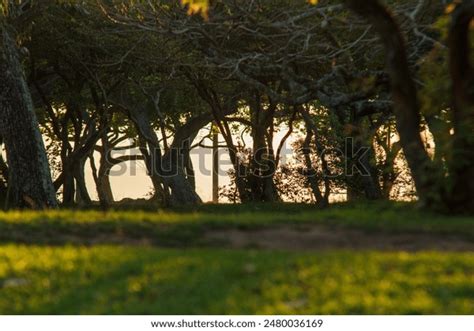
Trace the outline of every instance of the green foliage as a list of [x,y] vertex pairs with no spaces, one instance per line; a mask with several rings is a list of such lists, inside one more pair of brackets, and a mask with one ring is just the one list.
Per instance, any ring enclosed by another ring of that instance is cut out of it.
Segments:
[[454,253],[354,252],[338,251],[313,254],[301,253],[214,250],[165,250],[149,248],[131,248],[106,246],[92,247],[51,247],[9,245],[0,247],[0,314],[247,314],[425,314],[470,314],[474,308],[472,299],[474,294],[472,275],[474,268],[474,255],[470,253]]

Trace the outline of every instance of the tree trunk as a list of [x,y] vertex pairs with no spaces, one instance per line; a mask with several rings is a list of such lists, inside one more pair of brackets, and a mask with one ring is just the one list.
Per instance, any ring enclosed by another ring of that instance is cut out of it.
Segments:
[[3,137],[6,149],[9,168],[9,174],[8,203],[10,207],[19,208],[31,208],[36,209],[57,207],[57,203],[55,193],[45,149],[29,90],[23,73],[14,39],[10,35],[5,26],[0,22],[1,36],[0,47],[0,133]]
[[153,153],[153,151],[149,151],[148,146],[146,140],[143,136],[139,136],[139,148],[142,155],[144,159],[145,165],[147,169],[147,172],[151,179],[154,191],[154,195],[153,198],[159,201],[162,206],[170,206],[170,193],[169,189],[159,176],[155,173],[154,168],[155,160],[157,156],[153,156],[149,153]]
[[169,149],[161,159],[161,164],[156,164],[158,173],[164,182],[170,187],[171,191],[170,201],[172,205],[196,205],[203,202],[195,190],[194,175],[192,168],[191,159],[189,154],[190,150],[190,145],[197,135],[200,129],[210,122],[212,118],[210,114],[205,114],[191,119],[176,131],[173,141]]
[[[4,159],[2,155],[0,153],[0,200],[1,206],[4,206],[7,198],[8,186],[8,166]],[[0,146],[3,145],[3,139],[0,135]]]
[[157,176],[164,185],[166,191],[168,187],[171,191],[169,203],[173,205],[196,205],[202,203],[202,201],[192,186],[186,175],[186,167],[183,152],[187,140],[196,133],[206,124],[210,122],[211,115],[196,118],[191,120],[178,130],[175,135],[172,146],[162,156],[158,138],[144,112],[136,111],[134,112],[130,111],[131,117],[138,130],[148,146],[148,163],[150,175],[154,181],[153,176]]
[[307,179],[309,185],[311,189],[317,205],[327,205],[321,190],[319,186],[319,182],[316,171],[313,166],[313,163],[311,157],[311,142],[313,135],[313,131],[307,126],[307,132],[302,148],[302,153],[304,157],[305,165],[306,169],[305,170],[305,175]]
[[212,202],[216,204],[219,203],[219,136],[217,131],[213,126],[212,130],[214,131],[212,134],[213,147],[212,148]]
[[63,178],[62,202],[63,207],[64,206],[71,206],[74,204],[76,188],[74,179],[72,167],[68,166],[69,161],[67,159],[66,162],[63,162],[63,170],[61,174]]
[[[378,200],[382,198],[382,193],[375,166],[375,152],[371,143],[369,142],[365,142],[361,137],[357,137],[354,141],[354,145],[353,151],[356,152],[360,149],[367,148],[367,152],[363,154],[360,159],[354,159],[354,155],[351,155],[352,159],[350,162],[360,163],[356,165],[364,168],[362,169],[358,169],[355,174],[351,174],[357,178],[359,178],[363,189],[364,194],[366,199],[371,200]],[[359,172],[363,171],[364,173]]]
[[272,146],[273,142],[272,125],[274,113],[276,108],[276,104],[271,104],[264,110],[260,94],[256,93],[255,97],[249,101],[249,106],[251,114],[252,126],[253,152],[250,168],[249,179],[250,187],[253,198],[253,201],[270,202],[281,201],[274,181],[275,167],[275,163]]
[[113,193],[110,182],[110,178],[108,174],[108,170],[106,156],[104,156],[104,151],[106,150],[103,145],[100,151],[101,155],[100,165],[98,170],[95,163],[96,162],[92,151],[89,157],[92,173],[96,187],[97,193],[101,207],[105,209],[109,207],[114,201]]
[[82,159],[74,165],[74,176],[76,183],[77,190],[76,191],[76,204],[83,206],[89,206],[93,203],[88,192],[86,183],[85,178],[85,171],[84,171],[86,159]]
[[241,203],[252,202],[252,198],[248,181],[248,167],[240,160],[238,148],[235,146],[229,124],[225,116],[236,112],[238,108],[234,100],[230,100],[230,103],[226,105],[222,105],[217,94],[211,89],[206,88],[202,81],[196,81],[192,80],[202,99],[208,103],[211,109],[214,122],[227,145],[229,157],[234,169],[235,177],[235,183]]
[[[325,207],[329,205],[330,190],[330,169],[324,154],[324,148],[318,140],[318,128],[309,114],[303,106],[299,111],[303,118],[306,128],[307,134],[303,144],[303,148],[302,150],[305,161],[306,169],[309,183],[317,204],[322,207]],[[316,171],[314,168],[310,153],[311,151],[311,142],[314,137],[317,155],[321,158],[321,166],[324,188],[325,190],[323,195],[320,186],[320,182],[316,177]]]
[[111,186],[110,181],[109,173],[113,166],[111,163],[112,156],[111,153],[112,146],[111,148],[110,144],[107,131],[106,133],[105,131],[101,138],[102,145],[100,151],[100,161],[98,173],[97,178],[97,189],[100,201],[102,205],[107,206],[114,202],[114,198]]
[[472,67],[470,62],[471,56],[470,52],[469,31],[469,27],[474,15],[474,1],[463,1],[454,11],[449,37],[450,61],[450,71],[452,80],[453,112],[453,120],[454,132],[452,150],[449,167],[453,189],[449,192],[450,206],[452,210],[463,212],[467,209],[471,212],[474,212],[474,76]]
[[108,174],[99,174],[98,181],[98,192],[100,192],[100,201],[105,205],[109,205],[113,203],[115,201],[112,189],[111,187],[110,178]]
[[376,0],[346,0],[347,5],[355,12],[366,18],[368,22],[374,26],[384,45],[386,56],[386,67],[390,78],[392,97],[394,104],[394,111],[401,143],[410,169],[413,177],[420,201],[424,205],[432,206],[440,202],[440,184],[441,175],[433,165],[424,147],[420,134],[420,110],[415,83],[411,75],[406,53],[406,49],[404,40],[397,24],[392,16],[384,6]]

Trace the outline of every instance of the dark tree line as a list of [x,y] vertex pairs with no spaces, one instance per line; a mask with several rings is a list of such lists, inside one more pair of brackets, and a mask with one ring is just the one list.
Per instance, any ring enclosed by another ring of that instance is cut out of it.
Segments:
[[[470,29],[474,1],[446,4],[442,1],[319,1],[316,6],[303,1],[212,1],[199,15],[192,15],[177,1],[146,2],[136,1],[37,2],[31,1],[3,1],[0,77],[0,133],[8,158],[0,160],[1,192],[10,207],[44,208],[55,207],[57,193],[63,205],[93,204],[85,179],[85,168],[90,165],[101,205],[106,207],[115,202],[109,176],[112,168],[125,162],[141,160],[146,165],[154,190],[154,201],[162,205],[200,204],[201,200],[196,192],[195,171],[190,155],[193,148],[206,146],[213,134],[212,127],[218,130],[232,165],[232,184],[225,193],[237,201],[303,201],[325,206],[336,193],[347,192],[348,199],[390,199],[413,178],[419,203],[429,208],[463,212],[474,207],[473,152],[474,136]],[[295,136],[292,164],[280,163],[285,142]],[[200,142],[195,140],[205,129],[209,132]],[[282,141],[274,140],[279,131],[284,131]],[[425,73],[442,72],[437,78]]]

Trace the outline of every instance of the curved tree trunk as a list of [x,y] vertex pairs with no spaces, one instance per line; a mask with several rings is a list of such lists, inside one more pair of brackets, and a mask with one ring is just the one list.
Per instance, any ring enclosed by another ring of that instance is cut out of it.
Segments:
[[243,203],[252,202],[252,197],[249,183],[248,182],[248,167],[240,159],[238,149],[234,143],[231,130],[228,122],[224,116],[237,112],[237,107],[233,100],[229,100],[229,104],[223,106],[217,95],[211,88],[208,88],[204,82],[196,80],[191,80],[191,81],[197,89],[199,94],[204,101],[207,102],[211,109],[214,122],[225,141],[227,147],[230,160],[233,166],[235,177],[235,182],[240,201]]
[[[308,112],[303,107],[299,111],[305,123],[307,133],[303,145],[302,153],[304,157],[307,174],[307,177],[317,205],[324,207],[329,206],[329,198],[331,193],[330,182],[330,171],[328,163],[326,159],[323,146],[322,147],[318,140],[318,129]],[[324,195],[320,187],[320,182],[316,177],[316,169],[314,169],[310,153],[311,151],[311,142],[314,137],[317,155],[320,157],[321,161],[324,190]]]
[[111,185],[110,178],[108,174],[103,173],[98,175],[98,187],[97,189],[99,193],[100,191],[100,201],[105,205],[109,205],[113,203],[115,201]]
[[307,127],[307,132],[302,148],[302,153],[304,157],[305,167],[306,167],[305,172],[306,177],[314,197],[317,205],[326,205],[329,203],[325,199],[319,186],[319,182],[316,175],[317,175],[316,171],[313,166],[313,163],[311,157],[311,142],[313,135],[313,133],[311,129]]
[[104,205],[109,205],[113,203],[115,201],[111,185],[110,178],[108,171],[103,168],[100,167],[99,170],[98,174],[97,189],[100,202]]
[[202,203],[201,199],[195,190],[194,179],[194,171],[192,168],[191,159],[189,154],[190,150],[190,146],[200,130],[210,122],[212,118],[212,114],[204,114],[191,119],[176,131],[173,141],[170,147],[162,157],[159,172],[162,179],[171,189],[171,204],[177,205],[184,204],[193,205]]
[[97,169],[94,156],[92,151],[89,157],[92,173],[96,187],[97,193],[101,207],[105,209],[109,207],[114,201],[113,193],[110,182],[110,178],[107,172],[104,171],[105,163],[103,153],[104,149],[102,145],[101,154],[101,158],[100,163],[99,170]]
[[346,0],[347,5],[355,12],[364,17],[375,29],[379,35],[384,45],[386,56],[386,67],[390,78],[392,97],[394,104],[394,109],[400,141],[413,177],[420,201],[424,205],[432,206],[440,202],[440,185],[441,175],[433,165],[425,148],[420,135],[420,110],[415,83],[411,75],[406,53],[406,49],[404,40],[397,24],[392,16],[384,6],[377,0]]
[[267,109],[263,108],[261,94],[257,93],[249,102],[249,106],[251,115],[252,127],[253,153],[250,167],[249,180],[251,192],[254,201],[269,202],[276,202],[281,200],[279,196],[277,188],[274,181],[274,175],[276,171],[276,167],[273,148],[273,121],[276,108],[276,104],[270,103]]
[[462,212],[469,208],[469,212],[474,212],[474,76],[473,69],[470,62],[471,57],[470,50],[469,34],[470,24],[474,16],[474,1],[464,1],[454,10],[453,17],[449,38],[450,60],[450,71],[452,80],[453,112],[453,120],[454,132],[451,158],[449,167],[452,183],[452,190],[449,195],[451,209]]
[[48,162],[44,145],[28,87],[26,83],[19,59],[15,43],[4,25],[0,22],[1,35],[0,46],[0,133],[3,137],[6,148],[9,168],[9,176],[8,201],[10,207],[21,208],[32,208],[36,209],[57,207],[57,203]]
[[111,153],[111,148],[107,132],[104,132],[101,138],[102,145],[100,148],[100,159],[99,168],[97,174],[96,184],[99,200],[102,206],[108,206],[114,202],[114,198],[111,186],[109,174],[113,166],[111,162],[112,158]]
[[157,174],[154,170],[154,165],[156,156],[152,157],[150,154],[146,140],[143,136],[140,135],[139,140],[139,148],[144,160],[148,175],[150,176],[154,190],[154,199],[156,199],[164,206],[168,206],[170,203],[170,190]]
[[201,199],[186,176],[185,163],[183,152],[186,142],[195,132],[200,130],[205,125],[210,122],[210,114],[204,117],[199,117],[191,120],[177,131],[174,138],[173,143],[168,150],[162,156],[159,140],[144,112],[135,111],[137,112],[130,111],[131,118],[140,134],[140,135],[146,142],[148,149],[147,153],[148,157],[147,165],[149,172],[154,184],[157,182],[154,176],[158,177],[165,187],[165,191],[169,188],[170,192],[169,199],[169,203],[173,205],[196,205],[202,203]]

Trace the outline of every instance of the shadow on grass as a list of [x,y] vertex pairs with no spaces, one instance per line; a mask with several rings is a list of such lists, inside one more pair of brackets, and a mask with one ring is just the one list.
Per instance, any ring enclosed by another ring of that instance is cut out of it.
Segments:
[[474,309],[472,275],[474,268],[474,257],[472,253],[407,253],[357,252],[339,251],[311,254],[280,252],[209,250],[166,250],[151,248],[97,246],[92,248],[78,247],[43,247],[7,245],[0,252],[0,283],[4,277],[24,278],[26,282],[21,286],[0,288],[0,313],[7,314],[264,314],[469,314]]
[[292,204],[214,205],[204,205],[194,209],[185,208],[154,212],[138,210],[128,211],[61,210],[40,212],[16,211],[0,213],[0,242],[11,242],[48,245],[77,244],[91,245],[99,243],[128,244],[146,244],[173,247],[199,246],[206,231],[228,229],[254,230],[280,226],[295,228],[314,225],[332,229],[354,229],[369,233],[401,234],[405,233],[418,234],[449,235],[456,236],[474,242],[474,217],[437,215],[417,210],[412,204],[394,203],[367,203],[355,205],[342,204],[321,210],[313,206]]

